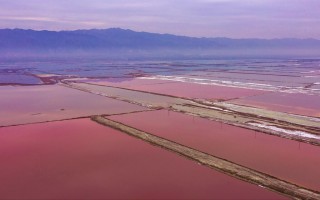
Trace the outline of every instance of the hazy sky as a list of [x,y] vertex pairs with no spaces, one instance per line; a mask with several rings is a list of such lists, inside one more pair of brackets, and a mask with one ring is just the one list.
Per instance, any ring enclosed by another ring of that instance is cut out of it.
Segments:
[[281,38],[285,37],[308,38],[316,38],[320,39],[320,0],[0,0],[0,28],[18,28],[42,30],[65,30],[118,27],[132,29],[138,31],[143,31],[203,37],[218,37],[247,38],[251,37],[260,38]]

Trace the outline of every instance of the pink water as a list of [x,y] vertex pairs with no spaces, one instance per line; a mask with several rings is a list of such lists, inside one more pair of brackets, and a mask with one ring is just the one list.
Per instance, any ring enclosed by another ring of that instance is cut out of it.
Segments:
[[204,85],[191,83],[170,81],[153,80],[136,79],[120,82],[97,81],[91,83],[108,86],[118,87],[137,90],[142,91],[155,93],[169,95],[186,98],[192,98],[209,99],[213,100],[218,99],[232,99],[242,97],[250,96],[264,93],[265,91],[256,90],[252,89],[246,89],[230,87],[222,86],[208,85]]
[[284,197],[259,187],[233,178],[203,166],[160,148],[156,147],[137,139],[109,128],[100,125],[87,119],[75,120],[2,128],[0,128],[0,199],[284,199]]
[[50,86],[39,86],[17,87],[0,87],[1,98],[0,99],[0,126],[4,126],[29,123],[50,121],[53,120],[67,119],[93,115],[106,114],[113,114],[137,111],[146,110],[145,108],[139,106],[116,100],[92,94],[85,92],[56,85],[52,85]]
[[146,112],[108,117],[109,118],[131,126],[144,131],[157,135],[176,142],[199,150],[231,161],[239,164],[280,178],[299,185],[320,191],[320,149],[319,147],[282,138],[233,126],[223,124],[205,119],[168,111],[163,110],[159,111]]
[[299,94],[285,93],[266,93],[268,94],[254,96],[246,98],[238,99],[230,102],[242,105],[253,106],[266,109],[271,110],[290,113],[303,115],[316,117],[320,117],[320,96],[316,95]]

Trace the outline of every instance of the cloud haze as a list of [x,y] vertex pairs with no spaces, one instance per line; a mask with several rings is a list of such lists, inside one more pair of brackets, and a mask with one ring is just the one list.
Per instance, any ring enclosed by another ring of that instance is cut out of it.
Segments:
[[320,39],[320,1],[316,0],[209,0],[129,0],[66,0],[62,1],[52,0],[0,0],[0,28],[19,28],[41,30],[65,30],[118,27],[142,31],[162,33],[168,33],[200,37],[208,37],[255,38],[281,38],[285,37],[306,38],[316,38]]

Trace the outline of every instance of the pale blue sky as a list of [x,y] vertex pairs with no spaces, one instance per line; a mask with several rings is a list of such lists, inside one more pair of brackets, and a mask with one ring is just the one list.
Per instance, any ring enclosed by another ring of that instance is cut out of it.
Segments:
[[0,28],[18,28],[42,30],[65,30],[120,27],[141,31],[164,33],[201,37],[209,37],[256,38],[282,38],[286,37],[305,38],[316,38],[320,39],[320,0],[130,0],[20,0],[0,0]]

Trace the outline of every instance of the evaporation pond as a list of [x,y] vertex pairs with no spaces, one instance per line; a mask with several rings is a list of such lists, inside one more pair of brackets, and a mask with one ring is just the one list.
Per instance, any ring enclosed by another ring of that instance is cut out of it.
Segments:
[[117,131],[98,124],[88,119],[73,120],[27,125],[0,128],[0,199],[233,199],[237,198],[248,199],[284,199],[285,197],[249,183],[231,177],[173,153]]
[[250,106],[254,106],[260,108],[276,111],[302,115],[317,117],[320,117],[320,98],[319,94],[309,95],[311,94],[288,93],[282,93],[278,92],[276,93],[270,93],[239,99],[234,100],[229,102],[236,104]]
[[299,185],[320,191],[320,175],[319,171],[320,165],[320,148],[309,144],[301,143],[295,141],[273,136],[247,129],[237,127],[216,122],[201,118],[165,110],[153,111],[114,116],[109,116],[108,118],[128,125],[130,126],[190,147],[210,154],[236,163],[261,172],[269,174]]
[[90,83],[108,86],[117,87],[136,90],[155,93],[193,99],[195,98],[208,99],[230,99],[260,94],[264,93],[265,91],[250,89],[223,86],[213,85],[207,85],[192,83],[172,81],[160,80],[137,79],[134,79],[121,82],[109,82],[105,80],[103,81],[94,81]]
[[93,115],[106,114],[113,114],[122,113],[145,110],[145,108],[135,105],[120,101],[97,95],[57,85],[53,85],[49,86],[19,86],[15,87],[11,86],[1,86],[0,89],[1,96],[0,101],[0,126],[4,126],[48,121],[74,118]]

